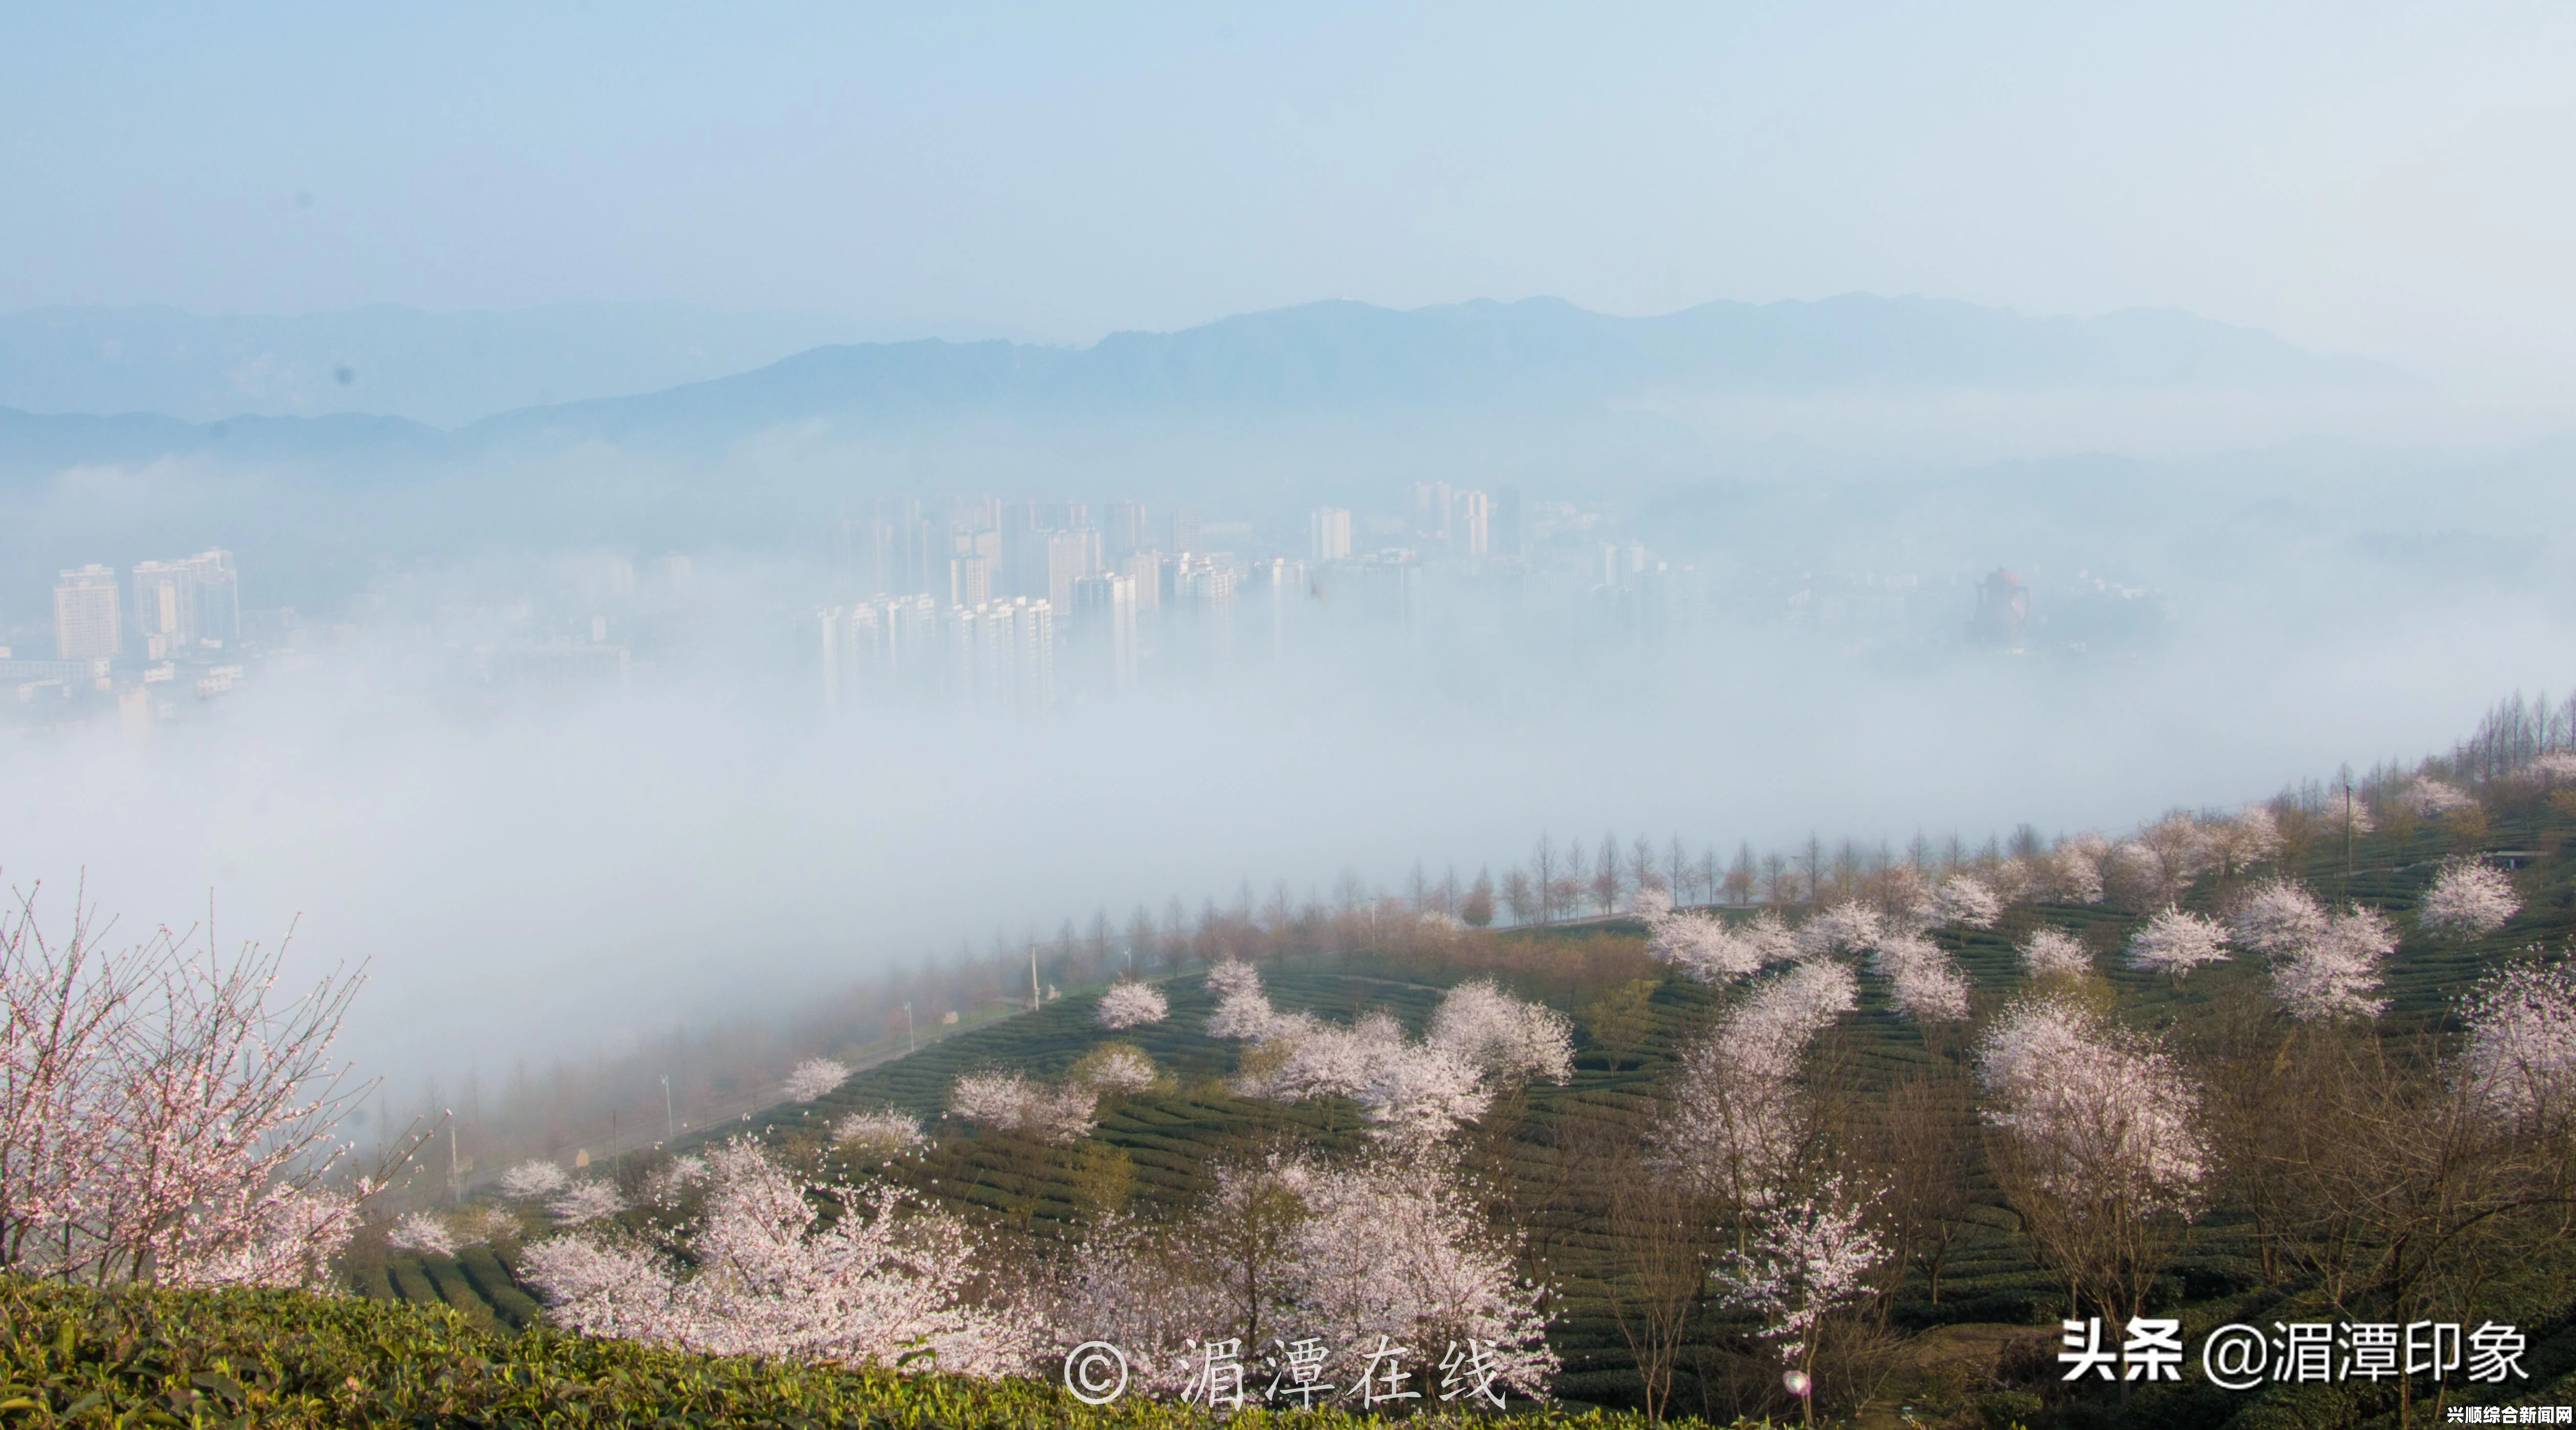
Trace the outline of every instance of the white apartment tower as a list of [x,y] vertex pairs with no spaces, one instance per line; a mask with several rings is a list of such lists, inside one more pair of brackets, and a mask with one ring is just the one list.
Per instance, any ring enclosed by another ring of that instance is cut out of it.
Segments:
[[112,568],[93,563],[73,571],[61,572],[53,594],[58,659],[86,661],[120,654],[122,630],[116,576]]
[[1347,508],[1323,507],[1314,509],[1310,516],[1310,558],[1318,563],[1349,559],[1351,552],[1351,512]]

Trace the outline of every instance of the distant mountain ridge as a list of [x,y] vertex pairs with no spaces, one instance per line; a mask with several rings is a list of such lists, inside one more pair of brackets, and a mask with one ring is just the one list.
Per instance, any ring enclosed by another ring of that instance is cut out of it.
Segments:
[[1118,332],[1085,349],[936,341],[820,347],[754,371],[662,392],[504,414],[465,430],[484,435],[627,435],[737,423],[761,425],[820,417],[857,417],[899,422],[966,414],[1134,414],[1493,401],[1585,404],[1661,390],[2106,386],[2185,388],[2278,387],[2371,381],[2379,370],[2369,362],[2311,354],[2271,334],[2167,310],[2137,310],[2093,318],[2039,318],[1955,301],[1851,295],[1812,302],[1711,303],[1656,318],[1601,315],[1552,298],[1395,310],[1342,300],[1232,317],[1172,333]]
[[0,455],[37,460],[118,460],[141,454],[259,450],[270,456],[387,443],[464,455],[488,446],[634,438],[720,441],[788,423],[822,420],[877,426],[992,418],[1070,419],[1437,406],[1587,407],[1660,392],[2079,387],[2268,388],[2372,382],[2380,371],[2368,362],[2311,354],[2271,334],[2167,310],[2136,310],[2092,318],[2034,317],[1959,301],[1854,294],[1812,302],[1711,303],[1656,318],[1611,317],[1548,298],[1396,310],[1341,300],[1241,315],[1170,333],[1119,332],[1081,349],[1010,342],[929,340],[818,346],[750,370],[643,393],[516,409],[442,432],[424,423],[356,414],[186,423],[156,416],[0,415]]

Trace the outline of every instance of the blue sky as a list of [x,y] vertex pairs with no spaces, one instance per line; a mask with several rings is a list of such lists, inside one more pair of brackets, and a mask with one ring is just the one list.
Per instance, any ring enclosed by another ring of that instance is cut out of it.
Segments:
[[2559,365],[2576,356],[2575,8],[2284,6],[968,6],[789,6],[96,7],[0,10],[0,305],[171,302],[199,311],[300,311],[388,301],[446,310],[613,298],[828,311],[880,326],[969,324],[1064,341],[1330,296],[1402,305],[1547,293],[1618,313],[1848,291],[1923,292],[2050,312],[2176,305],[2338,349]]

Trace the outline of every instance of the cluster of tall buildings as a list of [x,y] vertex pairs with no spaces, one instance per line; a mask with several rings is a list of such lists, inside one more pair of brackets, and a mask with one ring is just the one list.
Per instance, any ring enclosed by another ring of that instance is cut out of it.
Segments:
[[[1175,512],[1160,531],[1139,502],[1112,502],[1096,510],[1083,501],[1003,502],[984,497],[926,511],[921,502],[888,499],[871,516],[843,522],[834,529],[834,561],[845,590],[866,592],[865,598],[819,612],[826,701],[835,706],[890,694],[933,694],[1029,708],[1042,707],[1058,697],[1059,681],[1121,691],[1136,680],[1150,635],[1194,638],[1196,646],[1221,656],[1229,647],[1237,592],[1255,577],[1280,596],[1302,585],[1303,563],[1251,562],[1236,553],[1201,550],[1203,535],[1195,513]],[[1193,640],[1164,640],[1168,652]]]
[[86,661],[132,655],[154,662],[235,650],[240,642],[240,611],[237,574],[231,553],[217,548],[179,560],[138,562],[122,583],[113,568],[95,564],[60,573],[53,595],[56,654],[61,661]]

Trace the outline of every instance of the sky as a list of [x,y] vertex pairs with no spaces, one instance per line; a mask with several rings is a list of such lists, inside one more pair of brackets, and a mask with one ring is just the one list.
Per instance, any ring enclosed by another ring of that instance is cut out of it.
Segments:
[[2576,267],[2562,262],[2576,214],[2564,156],[2576,125],[2576,12],[2562,5],[1400,6],[507,6],[432,7],[13,8],[0,19],[0,306],[171,303],[199,312],[305,312],[387,301],[437,310],[515,308],[566,300],[676,300],[719,308],[821,310],[887,330],[975,328],[1067,343],[1328,297],[1401,305],[1547,294],[1626,314],[1707,302],[1909,291],[2053,313],[2168,305],[2271,329],[2309,346],[2554,375],[2576,358]]

